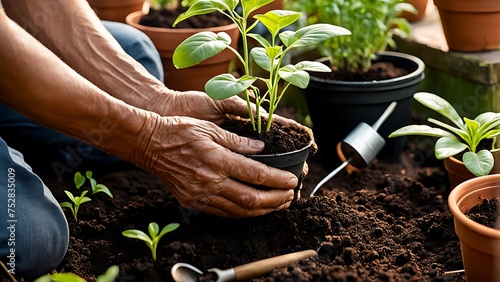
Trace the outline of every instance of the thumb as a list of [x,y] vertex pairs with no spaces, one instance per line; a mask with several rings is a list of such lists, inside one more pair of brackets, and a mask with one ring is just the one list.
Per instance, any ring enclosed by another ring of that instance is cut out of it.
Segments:
[[265,145],[264,142],[257,140],[241,136],[238,135],[223,129],[215,125],[216,130],[212,131],[214,141],[220,145],[233,151],[242,154],[258,154],[263,150]]

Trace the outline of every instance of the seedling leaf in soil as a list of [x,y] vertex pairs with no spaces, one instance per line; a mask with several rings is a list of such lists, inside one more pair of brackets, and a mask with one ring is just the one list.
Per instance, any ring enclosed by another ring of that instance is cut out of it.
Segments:
[[82,191],[81,195],[79,196],[75,196],[70,192],[66,190],[64,191],[66,194],[68,196],[72,203],[68,202],[63,202],[59,205],[63,208],[69,208],[74,216],[75,222],[77,221],[77,216],[79,208],[82,204],[86,203],[91,201],[91,199],[84,196],[89,192],[86,190]]
[[122,232],[123,235],[130,238],[138,239],[144,241],[151,251],[153,260],[156,261],[156,251],[159,240],[166,234],[173,231],[179,227],[179,223],[171,223],[165,226],[160,232],[158,224],[154,222],[151,222],[148,227],[149,236],[141,230],[133,229],[126,230]]
[[[40,277],[32,282],[85,282],[87,281],[77,275],[70,273],[56,273],[54,274],[48,274]],[[105,273],[98,276],[95,282],[114,282],[119,273],[119,266],[114,265],[109,267]]]

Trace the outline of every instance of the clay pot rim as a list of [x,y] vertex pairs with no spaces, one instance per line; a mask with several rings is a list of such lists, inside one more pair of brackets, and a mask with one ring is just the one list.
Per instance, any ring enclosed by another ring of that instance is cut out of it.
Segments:
[[208,30],[215,32],[220,32],[230,30],[235,28],[237,24],[233,23],[228,25],[215,27],[205,28],[175,28],[155,27],[145,26],[138,23],[140,17],[145,14],[141,11],[137,11],[130,14],[126,16],[126,23],[138,29],[139,29],[151,32],[163,32],[167,29],[169,33],[178,33],[182,34],[189,33],[196,33]]
[[[450,193],[448,199],[448,206],[455,219],[470,227],[470,228],[483,235],[495,238],[500,238],[500,230],[488,227],[472,220],[465,215],[460,208],[461,201],[472,193],[482,190],[494,188],[500,189],[500,174],[494,174],[473,178],[461,183],[454,188]],[[477,189],[476,182],[481,183]]]
[[477,0],[473,1],[467,0],[434,0],[434,5],[439,9],[453,11],[466,12],[470,13],[493,12],[500,11],[500,1],[496,0]]

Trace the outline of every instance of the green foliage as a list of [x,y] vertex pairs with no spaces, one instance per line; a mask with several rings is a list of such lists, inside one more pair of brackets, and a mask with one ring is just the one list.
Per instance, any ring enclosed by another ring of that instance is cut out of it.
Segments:
[[[427,125],[410,125],[400,128],[389,135],[390,138],[395,137],[411,135],[418,135],[435,137],[439,138],[435,145],[435,156],[439,159],[444,159],[458,154],[467,150],[463,155],[462,161],[470,172],[477,176],[487,175],[493,167],[494,163],[492,152],[497,151],[494,147],[496,137],[500,134],[500,130],[497,128],[500,123],[500,113],[486,112],[479,115],[473,120],[465,117],[461,118],[452,105],[442,98],[434,94],[422,92],[414,94],[415,100],[445,117],[451,121],[454,125],[450,125],[432,118],[427,119],[429,122],[439,126],[439,128],[431,127]],[[493,148],[490,150],[483,149],[478,152],[478,144],[485,139],[493,139]]]
[[152,8],[156,9],[157,10],[173,8],[173,7],[177,7],[178,3],[179,0],[148,0]]
[[[343,27],[327,24],[317,24],[304,27],[296,31],[287,30],[281,31],[285,28],[289,27],[300,18],[300,13],[292,11],[277,10],[254,16],[255,21],[251,23],[248,19],[250,13],[272,2],[274,0],[200,0],[195,3],[184,13],[178,17],[174,25],[190,17],[218,11],[228,17],[238,26],[242,40],[242,54],[231,47],[231,38],[225,33],[201,32],[188,38],[177,47],[173,55],[173,62],[176,68],[186,68],[197,64],[227,49],[233,52],[244,67],[244,73],[239,79],[228,73],[219,75],[209,80],[205,86],[206,93],[214,99],[225,99],[244,92],[247,100],[249,115],[256,131],[260,133],[262,129],[262,119],[259,109],[263,102],[269,102],[268,121],[266,131],[271,128],[273,114],[287,89],[291,84],[304,89],[308,85],[310,77],[307,71],[324,72],[332,71],[327,67],[319,62],[304,61],[293,65],[283,65],[285,57],[290,50],[301,47],[313,46],[328,39],[343,35],[350,35],[349,31]],[[265,26],[271,35],[269,40],[258,34],[252,33],[252,29],[260,22]],[[261,78],[250,73],[251,59],[269,75]],[[251,90],[255,98],[257,121],[252,112],[250,100],[251,94]],[[253,85],[257,81],[262,81],[267,87],[266,93],[261,93],[259,88]],[[259,45],[249,50],[248,39],[254,39]],[[285,81],[285,85],[281,90],[279,84],[280,80]],[[241,8],[241,14],[236,13],[236,8],[239,4]]]
[[353,72],[363,71],[369,68],[378,51],[386,50],[387,46],[396,47],[393,38],[393,34],[397,33],[403,36],[409,34],[411,27],[408,21],[400,16],[402,11],[417,12],[415,8],[404,0],[289,0],[285,2],[285,6],[293,10],[304,12],[306,16],[305,24],[326,23],[342,26],[351,31],[352,35],[348,37],[336,37],[326,41],[317,47],[322,56],[328,57],[332,66]]
[[[98,184],[96,180],[91,176],[93,175],[91,171],[87,171],[84,177],[80,172],[76,172],[73,179],[76,189],[80,189],[88,178],[91,188],[92,195],[97,193],[102,192],[112,198],[114,198],[108,187],[102,184]],[[84,196],[90,191],[84,190],[79,196],[75,196],[69,191],[65,190],[66,195],[67,195],[71,202],[63,202],[59,204],[63,208],[69,208],[74,216],[75,221],[77,221],[77,216],[79,208],[82,204],[86,203],[91,201],[91,198]]]
[[156,260],[156,252],[158,243],[161,238],[166,234],[173,231],[179,227],[179,223],[171,223],[165,226],[160,232],[158,224],[152,221],[148,226],[149,236],[141,230],[133,229],[126,230],[122,232],[123,235],[130,238],[137,239],[144,241],[151,251],[153,260]]
[[[33,281],[35,282],[86,282],[84,279],[74,274],[68,273],[57,273],[53,274],[48,274],[40,277]],[[114,282],[119,273],[119,266],[110,266],[104,274],[99,275],[96,280],[96,282]]]

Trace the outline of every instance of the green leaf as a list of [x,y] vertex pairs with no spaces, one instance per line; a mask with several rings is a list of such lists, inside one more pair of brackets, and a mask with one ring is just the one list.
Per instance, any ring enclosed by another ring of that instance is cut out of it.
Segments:
[[152,240],[147,234],[140,230],[134,229],[130,229],[122,232],[122,235],[130,238],[142,240],[142,241],[146,242],[146,244],[150,245],[154,244]]
[[186,68],[197,64],[205,60],[218,54],[231,44],[231,37],[225,32],[216,33],[209,31],[204,31],[191,36],[178,45],[174,52],[172,60],[175,67],[178,68]]
[[[271,46],[269,42],[268,42],[266,38],[265,38],[259,34],[252,33],[248,33],[247,36],[254,39],[255,40],[263,47],[269,47]],[[256,48],[258,47],[253,47]]]
[[97,183],[95,179],[91,178],[89,178],[89,179],[91,186],[91,190],[94,194],[95,192]]
[[282,10],[275,10],[267,12],[263,15],[257,15],[254,17],[262,23],[268,30],[273,38],[276,36],[281,29],[290,25],[296,21],[300,18],[300,13],[294,11]]
[[297,70],[294,65],[288,65],[286,66],[281,68],[278,72],[280,77],[284,80],[302,89],[305,89],[309,83],[310,78],[309,74],[305,71],[301,70]]
[[442,129],[438,128],[434,128],[427,125],[408,125],[396,130],[389,135],[389,138],[405,136],[412,135],[416,135],[436,137],[453,137],[455,136],[451,133]]
[[332,70],[331,68],[322,63],[313,61],[303,61],[296,64],[295,63],[295,68],[299,70],[311,71],[316,72],[331,72]]
[[72,209],[73,205],[71,203],[67,202],[63,202],[59,204],[61,205],[60,206],[63,208],[68,208]]
[[283,43],[289,48],[292,44],[294,48],[295,47],[303,47],[312,46],[322,42],[328,39],[344,35],[349,35],[352,33],[345,28],[328,24],[316,24],[303,27],[296,31],[286,31],[282,32],[279,36]]
[[108,187],[102,184],[97,184],[96,187],[94,194],[97,193],[102,192],[106,194],[111,198],[113,198],[113,196]]
[[[251,49],[250,54],[255,63],[260,67],[265,70],[269,72],[270,70],[270,59],[266,52],[266,49],[261,47],[255,47]],[[275,66],[278,62],[278,60],[275,60]]]
[[438,139],[435,145],[435,155],[437,159],[444,159],[455,155],[459,153],[468,148],[468,147],[457,138],[441,137],[443,138]]
[[492,123],[500,122],[500,113],[489,112],[485,112],[477,116],[474,120],[478,122],[482,125]]
[[157,223],[153,222],[151,222],[148,226],[148,231],[152,239],[156,238],[159,232],[159,227]]
[[213,2],[208,0],[198,0],[192,5],[191,5],[187,11],[179,15],[175,21],[173,25],[174,27],[180,22],[188,18],[198,15],[207,14],[216,11],[217,9]]
[[78,205],[81,205],[88,202],[93,201],[90,198],[86,197],[76,197],[80,199],[76,200],[78,201]]
[[74,195],[70,192],[66,190],[64,190],[64,191],[69,198],[72,202],[76,202],[75,199]]
[[444,99],[434,94],[425,92],[420,92],[415,94],[414,95],[414,99],[418,101],[426,107],[435,111],[447,118],[460,128],[464,130],[464,123],[462,119],[452,105]]
[[117,277],[119,273],[119,267],[116,265],[112,265],[114,266],[109,267],[104,274],[99,275],[96,280],[96,282],[114,282]]
[[78,189],[84,184],[86,179],[85,178],[80,172],[76,172],[74,175],[74,183],[76,188]]
[[493,156],[491,152],[487,150],[482,150],[477,153],[472,152],[468,152],[464,153],[463,158],[463,162],[468,170],[477,176],[483,176],[489,174],[492,169],[494,164],[494,160]]
[[241,0],[242,4],[245,8],[245,11],[249,14],[254,11],[274,1],[275,0]]
[[85,174],[88,179],[91,179],[93,174],[92,171],[86,171],[86,173]]
[[164,236],[164,235],[177,229],[180,225],[177,223],[170,223],[163,228],[158,236],[158,240]]
[[256,78],[244,76],[237,80],[233,75],[225,73],[217,76],[211,79],[206,83],[205,88],[205,92],[213,99],[218,100],[222,100],[239,94],[246,90],[250,86],[255,82]]
[[87,282],[84,279],[74,274],[68,273],[56,273],[54,274],[48,274],[40,277],[33,281],[34,282]]

